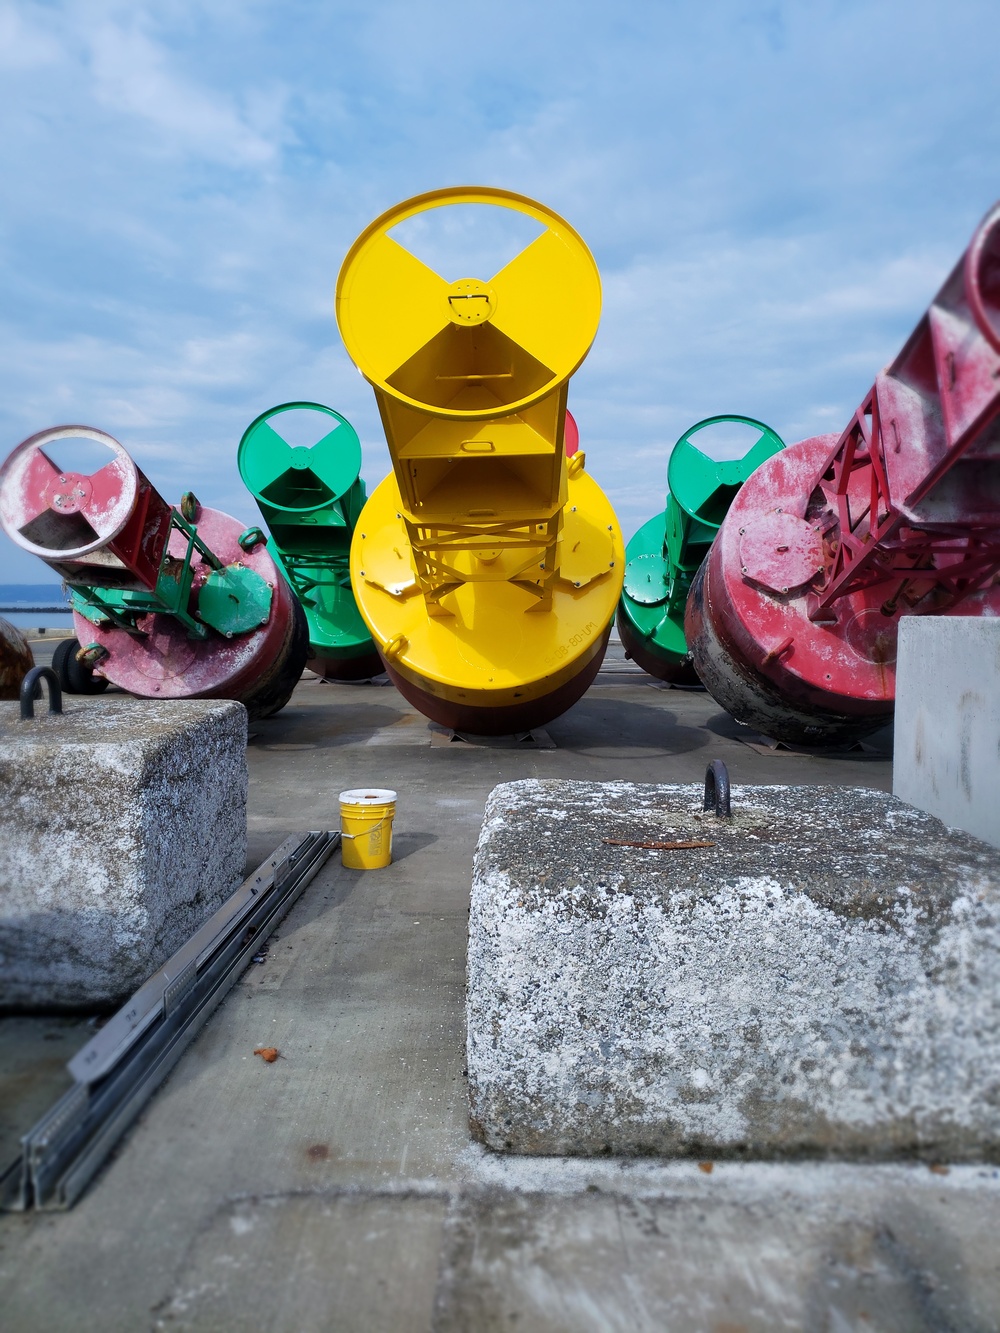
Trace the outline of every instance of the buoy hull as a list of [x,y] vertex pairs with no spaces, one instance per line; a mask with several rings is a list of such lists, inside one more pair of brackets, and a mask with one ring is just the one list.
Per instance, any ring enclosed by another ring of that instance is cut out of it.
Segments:
[[27,639],[18,628],[4,618],[0,618],[0,700],[11,700],[19,698],[21,684],[25,676],[34,666],[33,654]]
[[[237,541],[246,526],[222,512],[202,507],[197,517],[198,535],[224,565],[241,564],[257,572],[273,589],[268,621],[254,630],[228,639],[214,632],[200,640],[190,638],[184,625],[169,615],[153,613],[139,619],[140,637],[112,624],[98,625],[74,610],[75,635],[83,645],[97,644],[109,654],[96,665],[95,672],[129,693],[147,698],[230,698],[244,703],[252,717],[268,716],[286,703],[305,665],[308,648],[308,632],[303,611],[262,543],[245,553]],[[192,605],[196,605],[197,590],[212,570],[200,557],[195,560]],[[172,532],[168,553],[181,559],[186,544],[182,533]]]
[[384,672],[385,667],[381,658],[376,651],[364,651],[351,655],[336,655],[328,649],[318,650],[316,644],[310,644],[310,655],[306,663],[307,668],[328,681],[352,682],[369,679]]
[[637,632],[633,621],[620,605],[616,621],[619,636],[627,656],[646,672],[655,678],[671,684],[688,687],[697,687],[700,682],[686,645],[682,653],[665,648],[654,640],[649,640]]
[[892,710],[883,708],[863,716],[834,709],[832,700],[823,705],[800,697],[794,701],[769,678],[753,666],[751,657],[726,632],[726,623],[719,613],[725,599],[716,595],[710,562],[706,562],[696,576],[688,597],[686,622],[698,678],[716,701],[739,722],[785,744],[826,746],[853,742],[891,722]]
[[[617,612],[617,627],[625,652],[645,671],[656,678],[672,684],[695,686],[699,684],[685,639],[682,606],[671,614],[666,599],[666,565],[663,553],[667,515],[663,511],[641,526],[626,547],[626,577]],[[658,581],[656,589],[642,602],[629,594],[628,571],[636,561],[643,565],[648,563],[653,575]]]
[[543,726],[560,716],[581,699],[597,676],[604,658],[610,633],[610,625],[602,639],[595,644],[592,659],[572,678],[550,692],[524,704],[510,704],[500,707],[485,705],[463,705],[447,700],[421,689],[385,662],[383,668],[404,698],[432,721],[460,733],[483,736],[511,735]]
[[[687,601],[685,629],[697,673],[714,698],[737,719],[782,742],[803,745],[831,745],[859,739],[892,721],[895,695],[895,664],[899,614],[885,614],[883,606],[896,581],[866,587],[836,600],[834,619],[812,620],[809,615],[810,570],[823,567],[822,532],[811,523],[809,505],[825,462],[839,437],[834,434],[804,440],[771,457],[745,482],[724,520],[709,555],[695,579]],[[1000,588],[993,586],[969,597],[948,613],[971,615],[1000,613]]]
[[583,470],[569,479],[559,555],[560,575],[547,608],[529,591],[506,578],[504,561],[525,563],[523,549],[489,556],[482,565],[493,578],[463,582],[431,606],[416,581],[395,477],[389,476],[373,493],[356,530],[351,552],[351,578],[357,603],[390,676],[405,697],[432,720],[455,729],[483,735],[507,734],[547,724],[578,700],[596,676],[603,658],[621,588],[624,553],[620,530],[605,494]]

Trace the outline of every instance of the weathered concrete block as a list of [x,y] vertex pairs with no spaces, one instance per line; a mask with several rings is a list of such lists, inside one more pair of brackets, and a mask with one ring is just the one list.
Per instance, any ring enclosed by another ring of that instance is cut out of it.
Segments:
[[904,616],[899,623],[893,775],[893,790],[900,798],[941,819],[947,825],[965,830],[997,847],[1000,842],[1000,618]]
[[[1000,1156],[1000,853],[882,792],[860,788],[734,787],[731,823],[701,812],[700,787],[531,781],[498,785],[489,798],[475,862],[468,955],[468,1065],[472,1132],[492,1148],[522,1153],[889,1156],[913,1153],[956,1160]],[[605,845],[604,838],[640,841],[703,840],[715,846],[688,850],[653,850]]]
[[4,1008],[79,1008],[109,1003],[129,995],[221,903],[243,876],[246,853],[246,710],[232,701],[154,701],[112,697],[81,703],[66,699],[64,715],[48,714],[44,703],[36,704],[36,718],[21,722],[17,704],[0,704],[0,789],[4,797],[0,824],[0,1005]]

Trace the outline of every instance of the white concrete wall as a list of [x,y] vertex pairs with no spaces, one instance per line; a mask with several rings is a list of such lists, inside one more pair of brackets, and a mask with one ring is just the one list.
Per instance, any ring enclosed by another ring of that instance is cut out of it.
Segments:
[[1000,617],[906,616],[900,622],[897,675],[893,793],[901,799],[939,818],[946,825],[963,830],[1000,847]]

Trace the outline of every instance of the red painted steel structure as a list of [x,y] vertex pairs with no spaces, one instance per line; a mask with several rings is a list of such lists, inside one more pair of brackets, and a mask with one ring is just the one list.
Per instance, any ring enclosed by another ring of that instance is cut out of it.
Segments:
[[[129,589],[155,587],[170,529],[170,508],[119,443],[103,432],[84,425],[66,425],[39,432],[20,443],[0,468],[0,520],[18,546],[37,555],[69,581],[79,577],[96,586]],[[112,459],[92,474],[58,467],[43,450],[52,445],[80,440],[88,440],[111,450]]]
[[829,742],[860,736],[890,720],[893,705],[895,647],[899,618],[903,614],[1000,615],[1000,203],[985,217],[966,252],[892,364],[880,374],[843,434],[802,441],[768,460],[746,484],[731,509],[689,598],[686,629],[697,669],[711,693],[737,718],[789,743]]

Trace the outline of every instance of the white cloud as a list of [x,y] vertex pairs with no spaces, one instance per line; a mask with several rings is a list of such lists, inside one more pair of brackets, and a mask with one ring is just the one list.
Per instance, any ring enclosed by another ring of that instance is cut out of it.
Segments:
[[183,480],[204,498],[249,513],[235,473],[235,443],[252,416],[277,401],[311,397],[344,411],[362,433],[371,482],[388,466],[372,393],[347,360],[333,320],[333,282],[348,245],[375,214],[418,190],[459,182],[494,183],[535,196],[564,214],[590,244],[604,275],[605,311],[595,347],[570,388],[592,475],[610,487],[627,531],[649,517],[663,485],[669,445],[698,418],[725,410],[762,417],[789,439],[842,426],[879,368],[895,352],[958,255],[1000,181],[1000,129],[992,110],[999,13],[993,0],[954,0],[945,20],[931,3],[891,0],[875,9],[826,1],[802,7],[723,0],[713,6],[610,6],[595,0],[512,1],[501,10],[476,0],[341,0],[325,7],[300,0],[131,0],[58,0],[0,6],[0,60],[3,64],[0,221],[0,414],[6,446],[56,420],[81,417],[118,435],[168,494]]
[[169,69],[168,54],[133,22],[123,24],[105,20],[88,33],[89,65],[97,101],[114,111],[143,120],[159,132],[162,147],[171,152],[199,156],[234,166],[260,167],[275,160],[281,135],[280,97],[269,101],[258,97],[253,104],[254,128],[232,99],[209,91]]
[[60,58],[61,52],[59,44],[40,28],[29,21],[20,8],[14,4],[2,4],[0,8],[0,68],[11,70],[35,70],[57,62]]

